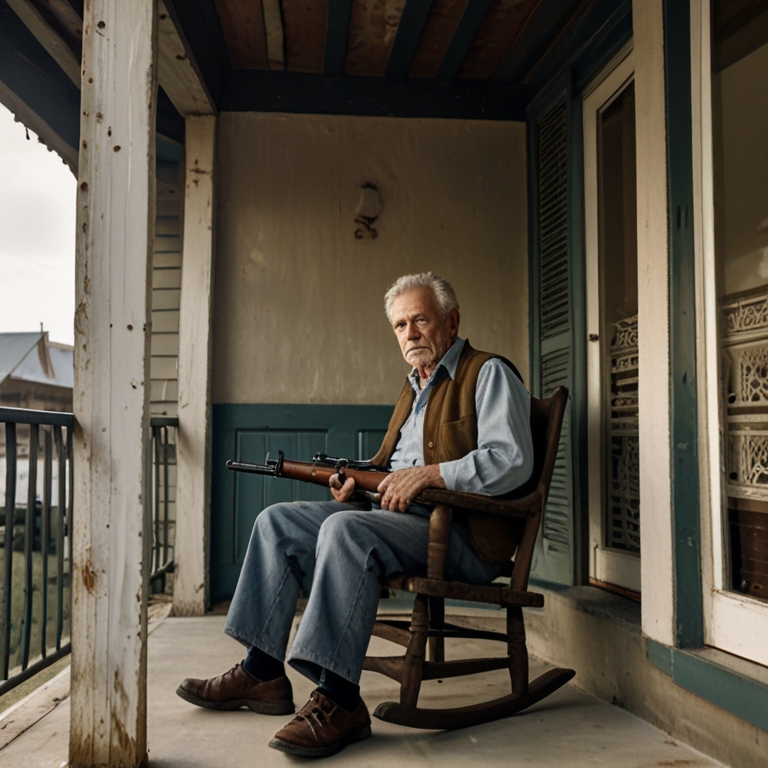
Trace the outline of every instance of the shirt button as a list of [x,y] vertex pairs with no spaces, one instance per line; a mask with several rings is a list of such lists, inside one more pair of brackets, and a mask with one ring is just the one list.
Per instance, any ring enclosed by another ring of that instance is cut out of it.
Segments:
[[428,446],[430,449],[434,447],[434,445],[432,441],[431,440],[428,444]]

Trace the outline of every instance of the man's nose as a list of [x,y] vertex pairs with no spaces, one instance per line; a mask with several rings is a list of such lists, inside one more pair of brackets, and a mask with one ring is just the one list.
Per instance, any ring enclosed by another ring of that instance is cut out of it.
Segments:
[[415,323],[407,325],[407,338],[412,339],[418,338],[419,335],[417,327]]

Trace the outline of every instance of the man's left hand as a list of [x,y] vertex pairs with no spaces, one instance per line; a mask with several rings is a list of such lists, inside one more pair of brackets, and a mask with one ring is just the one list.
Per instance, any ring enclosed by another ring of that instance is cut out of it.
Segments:
[[377,490],[383,495],[380,504],[382,509],[394,511],[405,512],[419,493],[426,488],[445,488],[445,483],[440,473],[438,464],[424,466],[398,470],[388,475],[380,484]]

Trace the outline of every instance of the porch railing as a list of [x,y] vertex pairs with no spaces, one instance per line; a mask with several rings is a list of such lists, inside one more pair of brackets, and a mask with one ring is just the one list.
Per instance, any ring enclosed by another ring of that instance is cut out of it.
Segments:
[[[69,636],[71,599],[71,586],[72,444],[73,414],[0,407],[0,422],[4,422],[4,446],[0,444],[0,454],[4,453],[5,479],[2,555],[3,589],[0,630],[0,696],[70,652]],[[17,502],[17,489],[26,501]],[[39,471],[42,475],[42,484],[37,483]],[[25,473],[23,457],[24,452],[27,456]]]
[[[0,603],[0,695],[14,688],[70,652],[70,642],[73,487],[72,439],[74,424],[74,414],[11,408],[0,408],[0,474],[6,480],[0,511],[0,572],[2,576],[2,599]],[[165,578],[174,568],[175,494],[175,454],[177,418],[153,417],[151,421],[152,493],[152,532],[153,538],[150,583],[153,592],[165,591]]]
[[151,430],[153,469],[152,477],[153,503],[153,544],[150,586],[152,592],[165,592],[166,575],[174,571],[174,545],[175,515],[170,512],[175,506],[176,430],[179,420],[174,417],[152,417],[150,422]]

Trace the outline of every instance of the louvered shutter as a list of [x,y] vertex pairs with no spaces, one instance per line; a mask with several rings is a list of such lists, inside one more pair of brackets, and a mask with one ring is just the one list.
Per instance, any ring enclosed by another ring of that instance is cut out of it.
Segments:
[[[538,360],[534,360],[540,397],[546,398],[562,384],[573,393],[572,302],[569,256],[568,129],[566,102],[562,101],[545,112],[535,125],[535,147],[533,171],[536,175],[538,194],[534,202],[534,252],[533,266],[538,272],[534,285],[538,285],[538,295],[531,298],[538,316],[534,327],[539,338],[533,340]],[[566,584],[574,583],[574,511],[571,403],[569,399],[565,415],[558,453],[548,500],[534,556],[532,573],[536,578]]]

